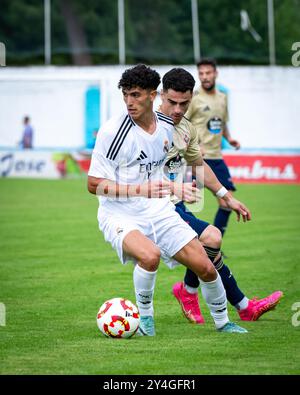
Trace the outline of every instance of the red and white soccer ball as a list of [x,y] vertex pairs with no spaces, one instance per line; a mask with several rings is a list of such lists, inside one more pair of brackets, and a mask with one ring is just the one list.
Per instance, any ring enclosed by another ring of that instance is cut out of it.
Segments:
[[138,309],[132,302],[127,299],[121,298],[113,298],[103,303],[98,312],[97,317],[97,325],[101,332],[106,336],[114,338],[128,338],[134,335],[139,327],[140,319],[140,315]]

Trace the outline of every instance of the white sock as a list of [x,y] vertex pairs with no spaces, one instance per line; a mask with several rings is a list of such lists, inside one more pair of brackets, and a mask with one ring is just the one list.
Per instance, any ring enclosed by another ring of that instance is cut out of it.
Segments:
[[199,293],[198,292],[198,288],[191,287],[185,284],[184,283],[184,287],[188,293],[193,294]]
[[153,272],[149,272],[142,268],[136,263],[133,273],[133,280],[135,289],[136,301],[137,306],[139,310],[141,316],[154,316],[153,301],[153,297],[156,277],[157,271]]
[[239,303],[235,305],[235,308],[238,310],[243,310],[247,308],[248,306],[249,300],[245,295],[244,297]]
[[222,282],[220,277],[217,272],[217,279],[213,281],[209,282],[205,282],[200,279],[200,284],[203,297],[207,304],[211,314],[214,320],[216,328],[218,329],[224,326],[229,321],[227,309],[227,302],[226,293]]

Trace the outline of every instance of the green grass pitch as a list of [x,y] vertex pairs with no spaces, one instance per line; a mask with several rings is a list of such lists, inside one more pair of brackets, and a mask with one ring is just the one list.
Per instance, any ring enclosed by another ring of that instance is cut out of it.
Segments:
[[[189,324],[182,315],[178,304],[171,294],[172,283],[183,278],[184,268],[179,267],[171,271],[161,262],[158,274],[155,295],[155,315],[157,336],[153,338],[134,337],[128,340],[109,339],[102,336],[96,325],[96,312],[105,299],[120,296],[135,300],[132,281],[132,265],[122,266],[118,261],[117,256],[98,229],[96,214],[98,204],[96,198],[86,191],[86,179],[72,180],[22,180],[0,179],[0,302],[6,309],[6,325],[0,326],[0,374],[120,374],[198,375],[223,374],[300,374],[300,352],[299,348],[300,318],[292,320],[294,303],[300,302],[300,246],[299,231],[300,209],[300,186],[239,185],[237,196],[251,208],[254,220],[246,224],[237,223],[233,215],[222,247],[229,257],[226,261],[247,297],[262,297],[278,289],[282,290],[285,296],[275,310],[264,315],[256,322],[241,322],[233,308],[229,306],[230,318],[250,330],[248,334],[223,334],[215,332],[212,320],[201,296],[201,305],[207,324],[200,326]],[[211,222],[217,207],[214,198],[207,192],[205,196],[205,207],[201,217]]]

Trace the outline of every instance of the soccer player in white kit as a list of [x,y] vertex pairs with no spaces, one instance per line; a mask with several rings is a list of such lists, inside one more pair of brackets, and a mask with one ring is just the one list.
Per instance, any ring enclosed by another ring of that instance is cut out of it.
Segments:
[[[169,198],[170,193],[174,193],[175,183],[163,179],[163,168],[167,153],[172,144],[174,127],[172,119],[158,112],[153,112],[153,105],[160,80],[159,74],[154,70],[144,65],[138,65],[127,70],[123,73],[118,85],[122,90],[123,96],[127,109],[127,113],[111,119],[102,126],[98,134],[88,174],[88,191],[99,196],[100,203],[98,213],[99,227],[105,238],[117,252],[121,262],[125,263],[130,260],[134,263],[133,279],[137,304],[141,317],[139,335],[155,336],[153,298],[156,276],[161,257],[170,268],[179,262],[191,269],[199,277],[203,295],[214,321],[217,330],[223,331],[229,323],[226,296],[221,279],[197,237],[197,233],[180,218]],[[232,332],[248,332],[231,322]],[[197,196],[197,187],[193,191]]]

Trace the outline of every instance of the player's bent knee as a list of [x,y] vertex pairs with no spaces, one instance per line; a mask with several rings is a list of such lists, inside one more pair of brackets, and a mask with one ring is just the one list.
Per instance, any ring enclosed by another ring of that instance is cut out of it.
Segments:
[[212,263],[206,265],[201,268],[201,272],[200,279],[206,282],[214,281],[217,277],[217,273]]
[[216,248],[220,248],[220,247],[222,243],[222,235],[220,230],[216,227],[212,225],[209,225],[201,235],[199,239],[204,245],[209,247]]
[[154,248],[146,252],[145,250],[145,252],[141,258],[140,261],[141,266],[146,270],[149,271],[156,271],[159,265],[160,259],[161,253],[160,255],[160,251],[158,248]]
[[199,254],[197,255],[198,259],[190,266],[187,266],[193,271],[195,272],[200,279],[207,282],[208,281],[214,281],[217,276],[216,270],[213,264],[209,259],[204,249],[203,248],[204,254]]

